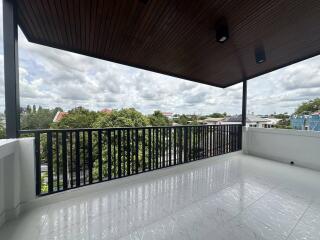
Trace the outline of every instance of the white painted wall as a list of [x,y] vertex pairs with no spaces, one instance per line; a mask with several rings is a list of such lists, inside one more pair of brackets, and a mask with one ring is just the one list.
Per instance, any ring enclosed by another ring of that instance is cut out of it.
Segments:
[[320,171],[320,132],[308,131],[300,131],[288,129],[276,129],[254,128],[247,128],[243,128],[243,152],[249,154],[265,158],[290,164],[291,160],[298,166]]
[[22,204],[32,201],[36,198],[35,191],[35,168],[34,142],[34,138],[22,138],[20,139],[16,139],[0,140],[0,226],[7,220],[16,217],[20,212],[20,208]]

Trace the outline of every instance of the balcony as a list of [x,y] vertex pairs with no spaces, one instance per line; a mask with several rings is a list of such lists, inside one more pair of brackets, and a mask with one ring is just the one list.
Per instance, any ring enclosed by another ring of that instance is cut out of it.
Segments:
[[[1,164],[6,181],[1,186],[5,193],[1,195],[2,215],[10,220],[0,228],[0,237],[4,239],[208,239],[213,236],[218,239],[319,239],[320,187],[314,183],[320,180],[319,165],[319,151],[316,147],[320,140],[320,134],[303,131],[249,128],[244,128],[243,137],[243,150],[220,155],[206,156],[200,159],[192,159],[184,164],[175,164],[172,160],[172,166],[161,169],[154,171],[147,171],[142,174],[135,174],[112,181],[106,180],[99,184],[91,184],[61,192],[42,193],[37,197],[34,189],[36,170],[36,154],[32,151],[34,142],[32,138],[13,140],[3,143]],[[315,150],[308,153],[308,158],[302,157],[310,149]],[[20,172],[21,176],[11,175]],[[16,201],[10,208],[8,204]],[[16,186],[13,192],[11,185]],[[231,134],[226,134],[228,140]],[[259,156],[268,157],[268,160]],[[215,153],[218,148],[213,148]]]
[[[46,239],[213,239],[277,240],[320,239],[320,160],[320,134],[315,132],[246,128],[247,100],[247,80],[317,55],[320,51],[319,1],[311,1],[304,5],[301,1],[246,1],[241,4],[237,1],[137,1],[49,1],[3,0],[3,37],[6,131],[7,139],[0,142],[0,239],[12,240],[21,239],[39,240]],[[38,130],[20,131],[20,114],[18,39],[18,25],[30,42],[64,50],[221,88],[225,88],[242,82],[242,125],[231,125],[92,129]]]

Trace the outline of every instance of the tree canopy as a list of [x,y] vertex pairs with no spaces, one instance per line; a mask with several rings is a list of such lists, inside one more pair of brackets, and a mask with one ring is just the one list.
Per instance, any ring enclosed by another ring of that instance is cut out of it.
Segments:
[[188,116],[184,114],[183,114],[178,117],[179,118],[174,119],[175,122],[181,125],[188,125],[186,124],[196,125],[197,123],[197,119],[198,117],[196,115]]
[[213,113],[208,115],[208,117],[217,118],[223,118],[227,116],[227,113],[225,112],[223,113]]
[[21,113],[21,129],[25,130],[26,129],[45,129],[50,128],[51,125],[54,117],[58,111],[62,111],[62,109],[61,108],[47,109],[43,108],[39,105],[38,110],[35,105],[31,108],[32,107],[28,105],[26,109],[26,110]]
[[150,124],[153,126],[167,126],[171,125],[171,123],[169,119],[165,116],[158,110],[156,112],[155,110],[153,114],[149,116]]
[[305,112],[310,112],[312,113],[316,111],[320,110],[320,98],[316,98],[316,99],[311,100],[303,103],[299,105],[295,112],[295,114],[303,114]]
[[84,108],[85,107],[76,107],[68,112],[68,115],[64,116],[60,122],[51,124],[52,128],[64,129],[71,128],[92,128],[98,116],[98,113]]
[[100,113],[93,125],[94,128],[98,128],[117,127],[141,127],[149,125],[149,121],[148,118],[144,116],[144,115],[133,108],[127,108],[119,110],[114,110],[110,113]]

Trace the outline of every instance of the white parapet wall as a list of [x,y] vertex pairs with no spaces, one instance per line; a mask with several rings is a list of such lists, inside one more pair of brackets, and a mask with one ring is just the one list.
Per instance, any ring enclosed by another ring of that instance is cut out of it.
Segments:
[[265,158],[290,164],[293,161],[295,165],[315,170],[320,171],[320,132],[310,131],[302,131],[287,129],[270,129],[245,127],[243,130],[243,153]]
[[0,140],[0,226],[6,221],[19,215],[22,205],[36,199],[35,188],[35,167],[34,138],[22,138],[20,139],[10,139]]

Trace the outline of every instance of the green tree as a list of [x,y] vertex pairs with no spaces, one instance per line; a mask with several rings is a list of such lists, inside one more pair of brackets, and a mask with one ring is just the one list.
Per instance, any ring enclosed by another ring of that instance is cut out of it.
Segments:
[[213,113],[209,115],[208,116],[208,117],[217,118],[222,118],[226,116],[228,114],[226,113],[222,113],[224,114],[218,113]]
[[144,116],[144,115],[133,108],[126,108],[128,109],[115,110],[110,113],[99,113],[99,115],[93,125],[93,127],[97,128],[118,127],[141,127],[149,125],[149,121],[147,117]]
[[156,112],[155,110],[153,114],[149,116],[150,124],[153,126],[167,126],[171,125],[171,123],[169,119],[165,116],[158,110]]
[[98,116],[98,113],[91,111],[80,106],[73,109],[68,112],[68,116],[67,114],[60,122],[51,124],[52,129],[53,128],[63,129],[74,128],[92,128]]
[[184,114],[181,115],[173,121],[175,121],[177,123],[181,125],[188,125],[186,124],[197,125],[198,123],[198,116],[196,115],[188,116]]
[[0,123],[0,139],[2,139],[6,138],[6,134],[4,125],[2,121]]
[[298,107],[295,112],[295,114],[303,114],[305,112],[310,112],[312,113],[316,111],[320,110],[320,98],[317,98],[306,102],[304,102],[300,105]]
[[26,112],[30,114],[32,111],[31,106],[29,105],[27,105]]
[[52,123],[54,117],[58,110],[61,110],[61,108],[57,108],[52,110],[43,108],[40,105],[37,111],[35,104],[32,111],[30,106],[27,106],[26,111],[25,113],[21,114],[21,129],[44,129],[49,128]]

